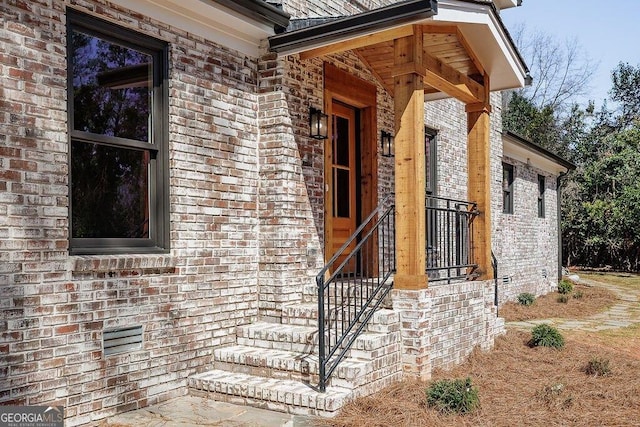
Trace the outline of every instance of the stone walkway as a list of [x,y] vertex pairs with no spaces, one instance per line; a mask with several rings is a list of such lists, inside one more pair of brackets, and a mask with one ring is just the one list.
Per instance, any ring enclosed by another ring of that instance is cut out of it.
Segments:
[[191,396],[185,396],[169,400],[160,404],[142,409],[121,414],[99,423],[98,427],[192,427],[209,426],[232,427],[310,427],[314,425],[313,417],[287,414],[263,409],[235,405],[204,398]]
[[627,327],[640,322],[640,288],[634,289],[582,278],[579,278],[575,281],[586,285],[608,289],[616,293],[618,297],[619,301],[609,309],[605,311],[583,319],[565,319],[557,318],[507,322],[506,326],[518,329],[529,330],[535,326],[544,323],[549,324],[561,330],[579,330],[593,332]]

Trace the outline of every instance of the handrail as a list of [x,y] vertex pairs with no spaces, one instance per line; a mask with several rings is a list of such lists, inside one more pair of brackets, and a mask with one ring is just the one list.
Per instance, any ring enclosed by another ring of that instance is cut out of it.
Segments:
[[319,359],[319,390],[324,392],[329,379],[338,365],[391,289],[390,278],[395,270],[395,209],[394,204],[382,212],[382,204],[372,212],[334,255],[316,277],[318,295]]
[[[330,377],[389,292],[392,287],[392,276],[396,270],[395,231],[395,207],[392,203],[386,210],[380,205],[369,215],[316,276],[318,299],[318,322],[319,390],[324,392]],[[427,229],[427,272],[429,281],[433,282],[465,278],[473,278],[478,266],[473,261],[473,219],[479,214],[476,203],[439,197],[427,196],[426,201]]]

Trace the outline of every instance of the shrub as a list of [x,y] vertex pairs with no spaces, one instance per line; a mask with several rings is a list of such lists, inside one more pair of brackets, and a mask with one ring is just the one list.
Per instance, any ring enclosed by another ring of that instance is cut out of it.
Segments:
[[569,299],[569,296],[564,294],[560,295],[559,295],[557,299],[557,302],[562,303],[568,303]]
[[477,388],[473,386],[470,377],[465,380],[460,379],[452,380],[440,380],[433,383],[426,389],[427,399],[427,405],[437,409],[443,413],[452,413],[463,414],[470,413],[479,407],[480,403]]
[[524,292],[526,293],[520,293],[517,297],[517,301],[522,305],[527,306],[531,306],[535,301],[535,295],[528,293]]
[[586,374],[594,376],[607,376],[611,374],[610,363],[608,359],[596,358],[591,359],[587,364],[584,370]]
[[564,346],[565,342],[563,337],[557,329],[553,327],[546,324],[540,324],[532,329],[532,337],[528,344],[533,347],[539,346],[550,347],[560,349]]
[[573,294],[573,298],[576,299],[581,299],[583,296],[583,292],[581,291],[577,291]]
[[568,280],[564,279],[563,279],[559,282],[558,287],[558,292],[561,294],[570,294],[573,290],[573,283]]

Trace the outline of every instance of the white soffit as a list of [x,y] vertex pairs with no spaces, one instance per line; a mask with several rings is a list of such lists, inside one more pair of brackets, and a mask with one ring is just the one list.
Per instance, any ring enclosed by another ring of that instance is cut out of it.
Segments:
[[567,172],[567,168],[559,164],[553,160],[518,143],[513,140],[508,136],[503,135],[502,139],[503,143],[503,155],[544,171],[556,175]]
[[518,6],[520,1],[516,0],[494,0],[494,2],[499,9],[505,9]]
[[193,34],[254,57],[258,57],[260,50],[260,41],[274,34],[273,26],[260,23],[212,1],[196,0],[109,0],[113,3]]
[[437,22],[456,24],[473,51],[490,77],[490,91],[496,91],[524,87],[525,79],[527,72],[519,58],[518,54],[498,18],[492,9],[491,5],[472,3],[454,0],[439,0],[438,5],[438,14],[431,18]]

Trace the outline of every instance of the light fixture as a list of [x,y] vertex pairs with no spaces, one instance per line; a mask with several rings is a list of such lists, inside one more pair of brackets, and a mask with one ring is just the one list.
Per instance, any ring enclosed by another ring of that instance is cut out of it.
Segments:
[[327,114],[322,113],[322,111],[313,107],[310,107],[309,118],[310,133],[310,137],[317,139],[326,139],[328,134],[328,118]]
[[394,136],[388,132],[383,130],[381,133],[381,141],[382,155],[385,157],[394,157]]

